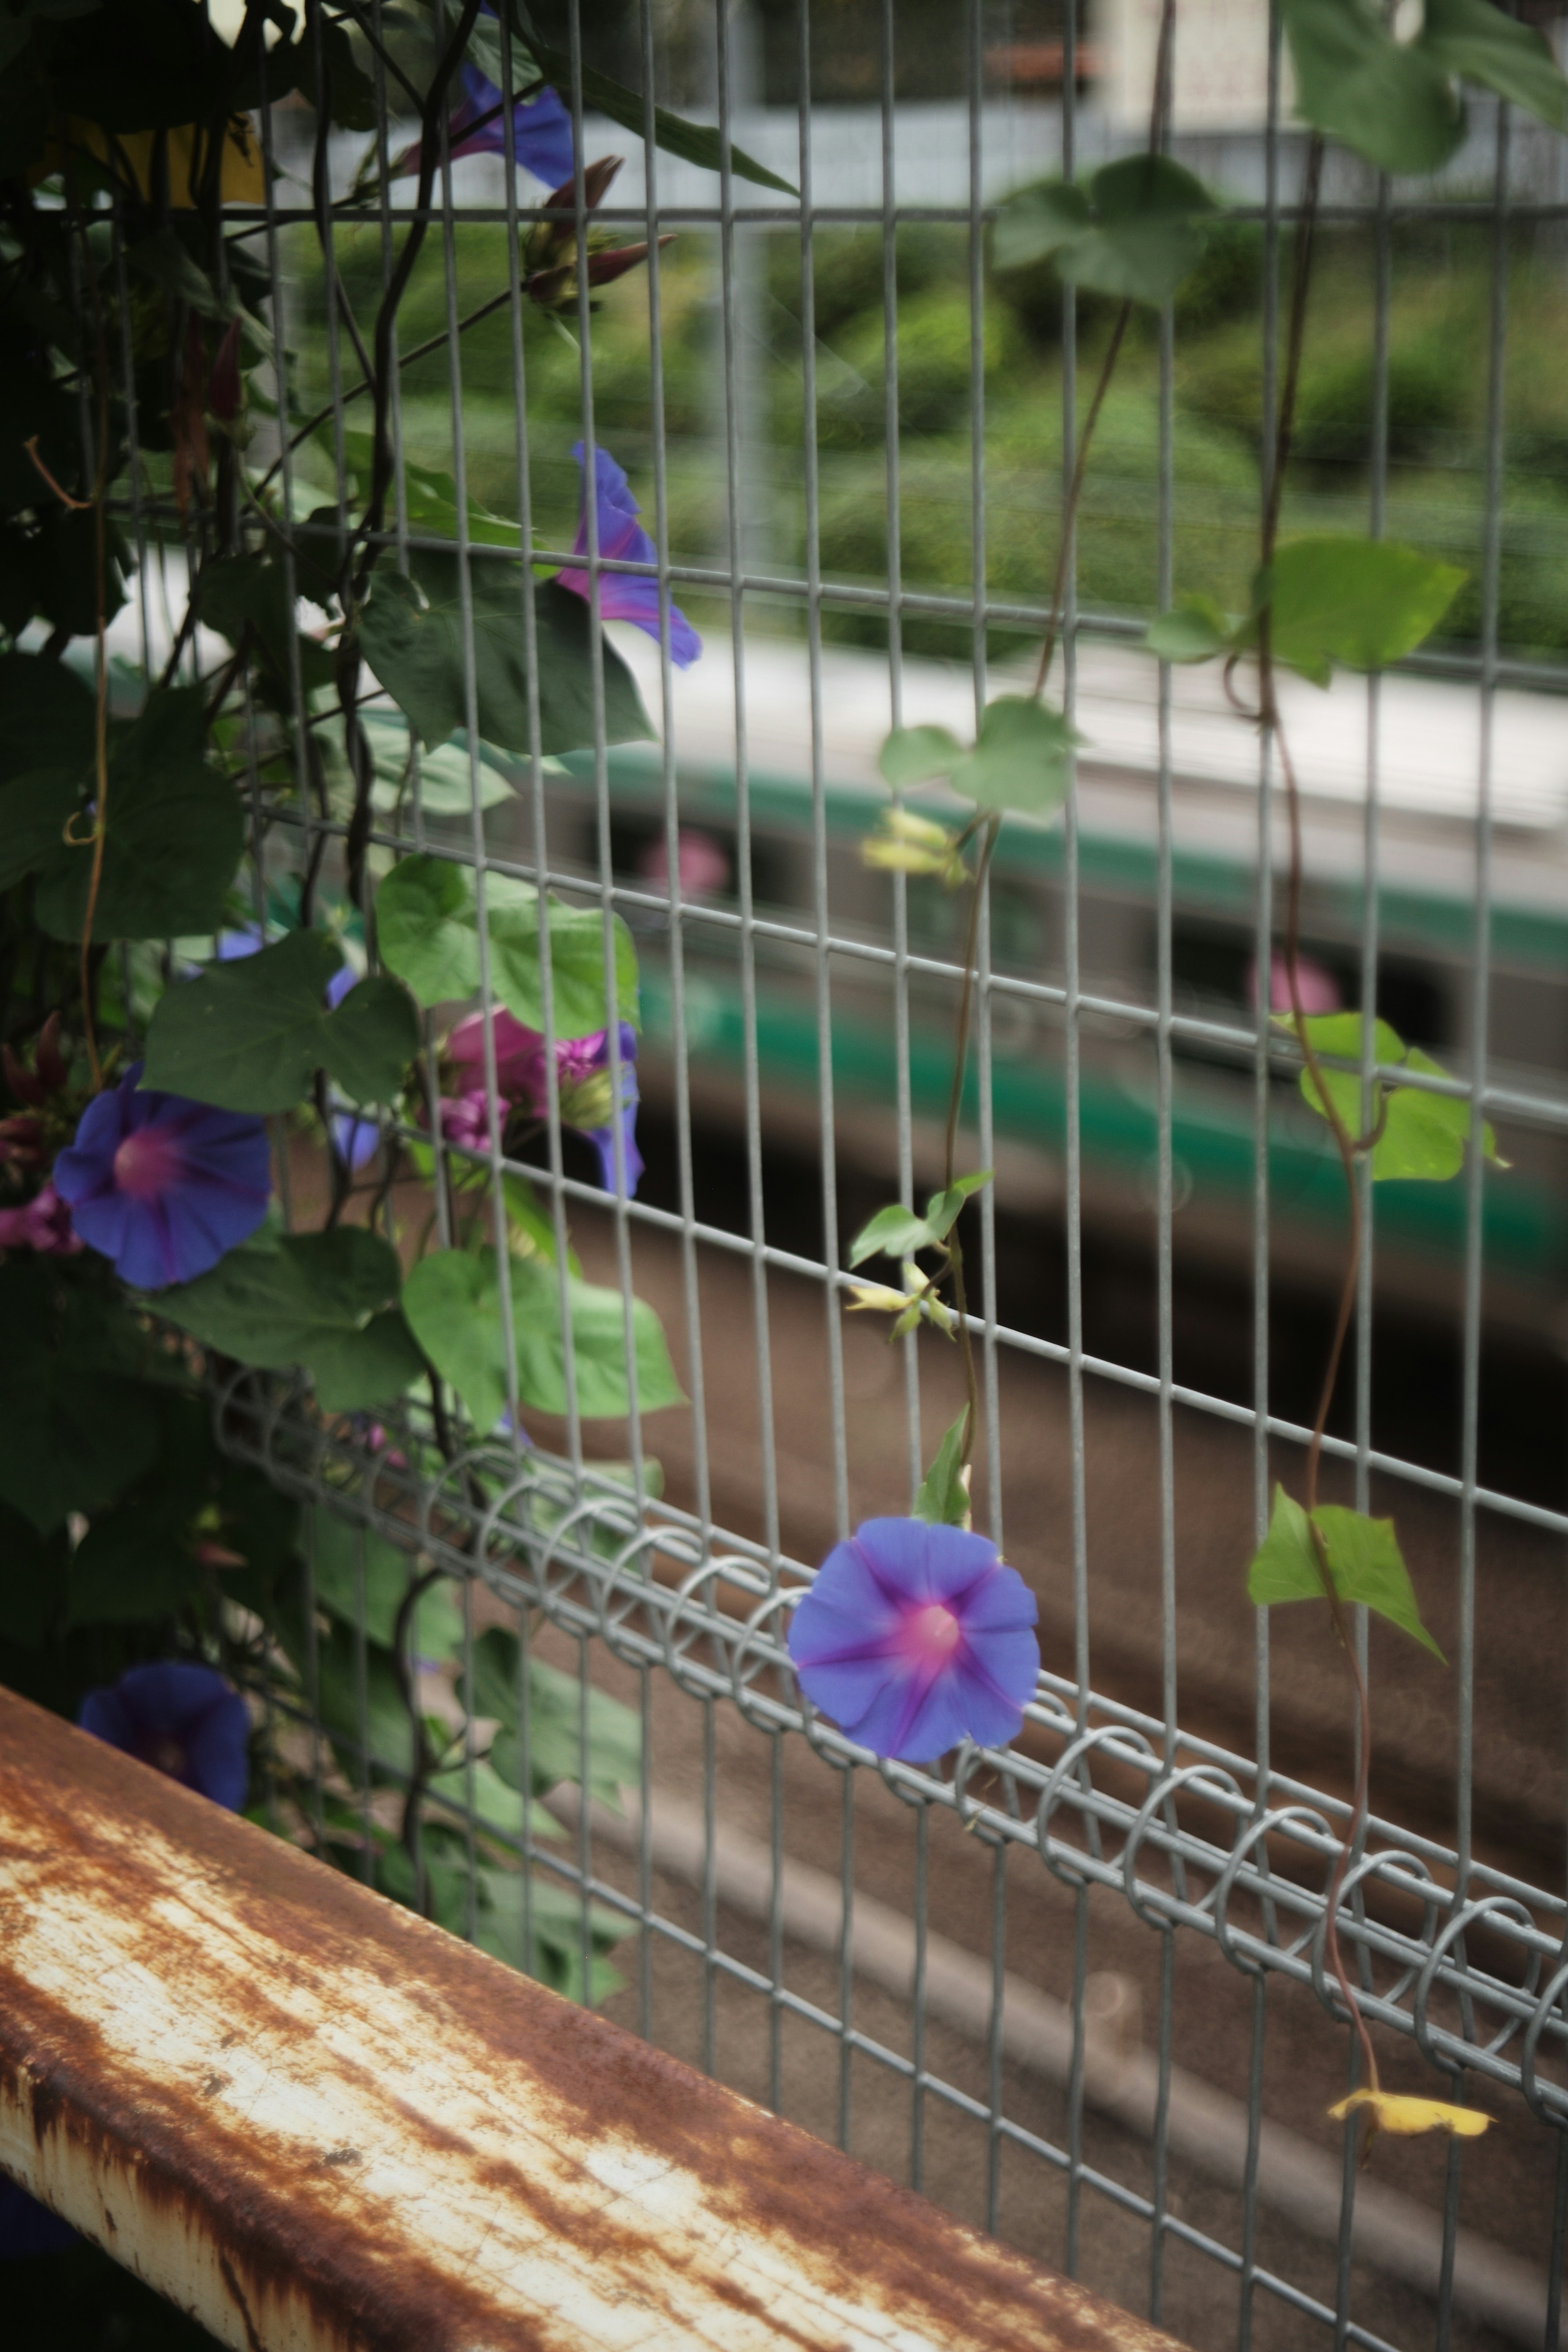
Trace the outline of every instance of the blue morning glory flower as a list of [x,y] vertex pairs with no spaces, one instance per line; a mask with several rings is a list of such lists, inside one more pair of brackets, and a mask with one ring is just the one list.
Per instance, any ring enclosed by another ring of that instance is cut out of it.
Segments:
[[789,1624],[788,1647],[803,1690],[849,1737],[880,1756],[919,1763],[931,1761],[967,1738],[983,1746],[1002,1747],[1017,1735],[1039,1671],[1036,1599],[987,1538],[966,1530],[912,1518],[879,1517],[868,1520],[831,1551]]
[[[553,191],[574,176],[574,150],[570,111],[555,89],[547,84],[515,100],[510,110],[510,149],[517,163]],[[462,96],[448,119],[448,152],[453,160],[474,153],[505,154],[509,142],[508,109],[500,90],[470,59],[462,66]],[[399,157],[393,168],[395,176],[419,172],[423,142],[416,142]],[[493,17],[496,11],[487,5],[482,13]]]
[[232,1811],[244,1805],[248,1780],[249,1715],[242,1697],[219,1672],[196,1663],[172,1661],[132,1666],[113,1685],[87,1693],[77,1716],[82,1729],[162,1771]]
[[79,2242],[72,2227],[5,2176],[0,2176],[0,2261],[64,2252]]
[[[248,1778],[249,1716],[243,1700],[219,1673],[195,1663],[169,1662],[131,1667],[114,1685],[88,1692],[79,1710],[78,1723],[90,1734],[158,1769],[233,1811],[244,1805]],[[77,2232],[61,2218],[7,2179],[0,2175],[0,2261],[62,2252],[78,2243]]]
[[132,1065],[118,1086],[98,1096],[85,1110],[71,1145],[58,1155],[53,1173],[56,1189],[69,1206],[75,1230],[85,1243],[111,1259],[123,1281],[138,1288],[156,1289],[202,1275],[262,1223],[271,1193],[269,1152],[265,1121],[138,1086],[142,1064]]
[[[599,556],[614,560],[657,565],[657,550],[638,520],[640,511],[622,468],[604,449],[595,447],[594,464]],[[657,640],[660,635],[658,580],[612,572],[599,573],[599,605],[603,619],[628,621]],[[671,658],[678,667],[687,667],[702,654],[701,640],[678,606],[671,605],[669,614]],[[569,565],[556,574],[558,584],[587,600],[590,593],[588,571]],[[584,507],[572,551],[576,557],[587,554],[584,478]],[[586,474],[584,443],[578,442],[572,452]]]

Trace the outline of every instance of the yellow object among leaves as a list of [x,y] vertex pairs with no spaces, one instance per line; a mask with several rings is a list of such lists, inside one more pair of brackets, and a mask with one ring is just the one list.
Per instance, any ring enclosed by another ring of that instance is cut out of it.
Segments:
[[[152,202],[155,146],[161,136],[166,142],[169,201],[175,209],[195,209],[199,186],[205,173],[209,133],[205,126],[184,125],[161,133],[151,131],[117,134],[111,142],[100,125],[74,116],[58,120],[40,163],[30,176],[36,181],[64,170],[67,150],[74,145],[107,163],[116,155],[129,167],[142,198]],[[224,203],[263,204],[266,196],[265,165],[258,139],[249,118],[241,115],[231,118],[226,128],[219,192]]]
[[1484,2134],[1494,2119],[1483,2112],[1446,2102],[1390,2094],[1363,2086],[1329,2109],[1330,2118],[1342,2120],[1359,2108],[1370,2108],[1373,2127],[1394,2136],[1415,2136],[1440,2129],[1458,2137],[1477,2137]]

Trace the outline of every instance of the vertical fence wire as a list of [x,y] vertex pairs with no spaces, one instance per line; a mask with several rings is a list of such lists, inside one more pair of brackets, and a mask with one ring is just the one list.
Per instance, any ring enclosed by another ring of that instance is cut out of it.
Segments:
[[[992,689],[1001,592],[988,408],[989,225],[995,210],[990,146],[1011,110],[989,102],[989,11],[965,0],[961,34],[964,201],[945,207],[906,202],[908,121],[898,95],[910,36],[893,0],[879,0],[871,202],[817,202],[820,113],[814,96],[826,46],[805,0],[796,0],[775,56],[793,54],[796,92],[792,110],[767,100],[757,63],[766,23],[714,0],[718,202],[665,206],[662,174],[676,168],[647,139],[639,229],[646,236],[651,519],[658,606],[657,708],[661,741],[649,761],[666,878],[656,896],[668,992],[675,1207],[656,1216],[630,1197],[619,1131],[606,1206],[629,1371],[630,1539],[616,1607],[637,1594],[654,1622],[679,1540],[681,1570],[739,1560],[776,1602],[798,1588],[789,1551],[793,1470],[784,1434],[794,1401],[774,1389],[783,1291],[770,1286],[805,1273],[821,1298],[826,1515],[840,1537],[853,1525],[858,1499],[847,1392],[840,1202],[852,1106],[840,1073],[848,991],[871,967],[865,939],[838,922],[833,772],[837,653],[830,631],[842,586],[823,557],[830,456],[819,434],[827,348],[818,336],[824,238],[849,230],[874,245],[880,289],[886,572],[874,610],[885,625],[887,709],[894,725],[924,717],[922,664],[905,657],[912,611],[938,607],[967,646],[962,671],[979,713]],[[1266,1895],[1274,1899],[1264,1825],[1284,1785],[1272,1759],[1268,1612],[1258,1611],[1251,1654],[1254,1748],[1240,1760],[1188,1731],[1181,1708],[1193,1703],[1178,1643],[1187,1595],[1178,1583],[1177,1466],[1183,1425],[1175,1310],[1178,1220],[1187,1179],[1175,1150],[1184,1029],[1175,982],[1180,869],[1178,688],[1168,662],[1152,673],[1152,958],[1139,1034],[1152,1055],[1153,1370],[1139,1371],[1154,1433],[1157,1541],[1150,1553],[1150,1621],[1158,1626],[1158,1704],[1117,1717],[1092,1692],[1089,1444],[1096,1382],[1129,1369],[1090,1352],[1086,1323],[1085,1223],[1095,1174],[1085,1147],[1085,1104],[1103,1003],[1084,916],[1094,889],[1077,797],[1068,797],[1052,909],[1059,907],[1061,985],[1018,987],[999,898],[983,907],[966,1133],[977,1131],[980,1167],[1004,1149],[995,1112],[1011,1034],[1007,1018],[1022,1004],[1035,1037],[1048,1016],[1063,1091],[1065,1341],[1039,1353],[1058,1370],[1066,1397],[1068,1522],[1059,1544],[1071,1660],[1050,1661],[1057,1707],[1051,1733],[1080,1809],[1081,1842],[1049,1852],[1062,1942],[1049,1979],[1065,1994],[1067,2059],[1026,2121],[1016,2101],[1016,2013],[1008,1955],[1032,1988],[1034,1959],[1010,1915],[1009,1845],[1038,1789],[1022,1780],[982,1790],[996,1810],[972,1821],[985,1895],[974,1896],[967,2029],[973,2072],[950,2081],[938,2056],[939,2020],[957,1948],[949,1907],[947,1830],[930,1790],[893,1772],[867,1777],[826,1741],[798,1779],[803,1751],[784,1723],[750,1707],[746,1721],[764,1734],[755,1947],[742,1943],[726,1776],[743,1675],[684,1682],[699,1727],[689,1910],[670,1916],[663,1883],[674,1847],[660,1843],[668,1790],[656,1723],[679,1640],[730,1665],[718,1602],[684,1598],[664,1619],[662,1662],[638,1654],[640,1787],[635,1824],[616,1844],[584,1794],[563,1844],[537,1841],[526,1800],[515,1841],[524,1966],[536,1966],[536,1887],[569,1888],[575,1899],[576,1966],[592,1984],[597,1905],[618,1906],[637,1931],[626,2013],[646,2036],[660,2029],[664,1981],[672,1953],[693,1970],[699,1986],[695,2054],[710,2071],[727,2063],[742,1990],[762,2018],[762,2096],[787,2113],[795,2035],[809,2026],[830,2048],[829,2126],[847,2148],[874,2125],[886,2093],[899,2105],[914,2187],[939,2185],[942,2133],[960,2116],[981,2149],[975,2202],[987,2227],[1007,2222],[1013,2169],[1030,2158],[1037,2200],[1047,2188],[1061,2203],[1058,2251],[1069,2273],[1092,2275],[1103,2205],[1137,2222],[1149,2310],[1156,2321],[1176,2309],[1182,2265],[1195,2249],[1236,2281],[1236,2343],[1269,2342],[1273,2313],[1303,2315],[1338,2345],[1384,2340],[1360,2315],[1360,2228],[1352,2140],[1330,2241],[1319,2250],[1320,2297],[1265,2263],[1265,2064],[1278,1958],[1229,1957],[1247,1977],[1240,2172],[1223,2224],[1200,2230],[1185,2217],[1184,2143],[1177,2126],[1185,2015],[1177,1956],[1219,1862],[1182,1809],[1175,1777],[1197,1754],[1249,1769],[1237,1780]],[[544,768],[537,664],[540,656],[531,562],[518,611],[531,681],[527,778],[516,838],[503,854],[481,806],[476,600],[488,551],[470,542],[464,344],[458,328],[463,241],[469,215],[504,226],[516,420],[513,462],[521,548],[537,549],[533,451],[529,442],[530,301],[519,253],[539,202],[526,202],[508,145],[501,206],[465,205],[443,150],[433,241],[445,324],[471,817],[463,846],[480,908],[481,1001],[494,1003],[483,911],[488,883],[521,870],[537,892],[542,931],[552,889],[595,907],[614,997],[616,925],[629,892],[615,832],[625,769],[606,736],[604,572],[594,479],[599,409],[586,271],[578,271],[584,555],[594,651],[592,772],[576,786],[590,811],[593,852],[583,869],[563,871],[556,782]],[[1500,624],[1510,143],[1500,109],[1488,224],[1491,244],[1480,654],[1476,683],[1481,714],[1467,1085],[1471,1107],[1466,1196],[1455,1916],[1486,1872],[1477,1860],[1473,1787],[1486,1180],[1481,1139],[1489,1081],[1497,698],[1503,674]],[[725,612],[710,662],[727,661],[733,698],[733,908],[722,910],[740,1005],[744,1233],[719,1232],[700,1211],[701,1149],[694,1106],[691,959],[709,953],[721,919],[683,881],[683,689],[671,660],[671,616],[677,593],[706,594]],[[963,246],[967,375],[968,591],[914,600],[905,580],[904,501],[913,493],[900,413],[900,235],[937,217]],[[1101,2066],[1087,2020],[1103,1877],[1091,1902],[1089,1860],[1113,1818],[1089,1745],[1113,1722],[1147,1743],[1152,1787],[1145,1862],[1165,1904],[1150,1980],[1156,1990],[1147,2147],[1133,2160],[1106,2156]],[[1271,1255],[1280,1213],[1269,1197],[1279,1082],[1271,1045],[1275,751],[1266,735],[1258,748],[1255,871],[1249,915],[1256,998],[1250,1040],[1242,1044],[1248,1115],[1251,1408],[1231,1415],[1249,1444],[1253,1520],[1267,1528],[1273,1454],[1283,1433],[1270,1413]],[[721,545],[699,563],[677,545],[665,373],[673,305],[657,242],[668,216],[710,261],[716,291],[716,462],[722,494]],[[763,1034],[772,976],[787,951],[807,976],[815,1050],[816,1259],[784,1251],[769,1240],[771,1080]],[[660,1517],[637,1407],[632,1280],[643,1234],[663,1232],[678,1256],[686,1385],[692,1404],[689,1508]],[[798,628],[805,735],[809,740],[801,826],[810,885],[787,923],[761,884],[769,621]],[[917,954],[910,934],[910,887],[890,877],[883,964],[884,1017],[891,1051],[889,1180],[907,1204],[930,1127],[922,1124],[915,1068],[928,1005],[958,977],[940,956]],[[749,1550],[722,1526],[736,1473],[714,1461],[709,1412],[736,1353],[704,1348],[703,1280],[710,1251],[744,1273],[758,1431]],[[1270,11],[1268,120],[1262,158],[1261,478],[1266,496],[1275,449],[1282,289],[1299,235],[1295,152],[1284,128],[1279,11]],[[576,1734],[585,1784],[610,1632],[558,1612],[543,1586],[526,1605],[506,1588],[516,1632],[521,1787],[530,1787],[531,1663],[569,1639],[576,1686]],[[1371,236],[1372,458],[1367,526],[1379,538],[1390,520],[1390,352],[1396,291],[1394,202],[1386,179],[1352,210]],[[1002,1415],[1017,1335],[1001,1286],[995,1192],[975,1212],[980,1233],[985,1523],[999,1544],[1005,1525]],[[1376,1009],[1383,941],[1384,779],[1389,698],[1368,684],[1356,966],[1363,1010]],[[332,157],[319,152],[310,209],[323,229],[321,324],[341,520],[349,422],[341,346],[357,344],[342,231],[331,205]],[[1157,445],[1151,487],[1157,600],[1163,610],[1179,589],[1178,340],[1168,309],[1157,321]],[[792,247],[798,291],[802,445],[786,484],[759,349],[776,339],[759,299],[772,257]],[[868,1874],[896,1843],[909,1867],[902,1884],[907,2047],[874,2027],[864,1953],[889,1932],[884,1906],[858,1940]],[[1363,1178],[1363,1251],[1357,1271],[1352,1438],[1340,1457],[1360,1508],[1372,1507],[1380,1466],[1373,1445],[1373,1371],[1377,1296],[1371,1184]],[[546,1109],[545,1169],[567,1347],[564,1444],[579,1500],[589,1492],[594,1445],[584,1448],[566,1309],[568,1208],[584,1189],[573,1183],[553,1093]],[[358,1610],[351,1660],[355,1759],[351,1790],[367,1868],[377,1795],[365,1641],[375,1537],[353,1531],[353,1585]],[[775,206],[767,226],[726,143],[787,112],[799,203]],[[1060,528],[1082,422],[1077,371],[1101,327],[1068,288],[1061,296]],[[1058,689],[1069,722],[1092,688],[1106,616],[1086,614],[1071,562],[1062,612]],[[797,1866],[837,1895],[836,1931],[823,1947],[817,1994],[794,1978]],[[1061,22],[1061,165],[1082,180],[1097,129],[1079,123],[1079,27],[1075,10]],[[1436,2341],[1447,2347],[1456,2328],[1461,2173],[1457,2142],[1442,2194]],[[579,238],[588,228],[584,110],[592,26],[575,0],[567,14]],[[919,1344],[900,1346],[899,1468],[913,1487],[924,1466]],[[464,1570],[455,1686],[472,1717],[481,1624],[493,1621],[476,1559]],[[482,1158],[503,1291],[507,1283],[506,1186],[515,1177],[494,1112]],[[376,64],[383,173],[377,215],[348,234],[378,241],[383,291],[390,277],[394,226],[406,217],[388,198],[385,78]],[[634,25],[647,130],[653,132],[664,26],[656,0],[641,0]],[[482,1823],[477,1755],[466,1748],[467,1933],[478,1933]],[[308,860],[331,838],[304,730],[299,730],[300,830]],[[303,1706],[320,1724],[323,1664],[315,1610],[323,1590],[308,1570]],[[320,1833],[331,1794],[320,1737],[311,1739],[305,1796]],[[295,231],[268,194],[265,241],[276,286]],[[390,541],[405,561],[410,541],[401,426]],[[430,1132],[445,1242],[449,1165],[433,1091]],[[512,1470],[526,1477],[515,1367],[506,1352]],[[394,856],[428,835],[414,754],[410,839],[395,817]],[[1377,1918],[1360,1891],[1352,1898],[1363,1983]],[[1560,2267],[1568,2165],[1561,2132],[1553,2261]],[[293,513],[300,467],[280,425],[285,506]],[[548,957],[541,982],[547,1067],[556,1044]],[[1363,1029],[1362,1126],[1372,1123],[1373,1057]],[[1279,1941],[1292,1889],[1282,1878],[1269,1937]],[[800,521],[800,561],[784,548],[783,515]],[[607,1053],[618,1097],[621,1045],[613,1022]],[[492,1104],[498,1095],[493,1033],[486,1055]],[[1544,2316],[1554,2341],[1558,2288]],[[1033,1444],[1033,1432],[1009,1431],[1010,1445]]]

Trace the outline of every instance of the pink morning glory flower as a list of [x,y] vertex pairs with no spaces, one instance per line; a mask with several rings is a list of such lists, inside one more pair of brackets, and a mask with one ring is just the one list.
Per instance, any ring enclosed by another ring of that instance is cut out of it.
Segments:
[[[630,491],[625,472],[603,448],[595,448],[594,467],[599,557],[657,567],[657,550],[638,520],[640,509]],[[600,572],[599,604],[603,619],[628,621],[657,640],[660,636],[658,580],[614,572]],[[677,667],[687,667],[702,653],[701,640],[679,609],[672,604],[669,613],[671,658]],[[586,570],[569,565],[556,573],[558,584],[588,600],[590,577]],[[586,483],[584,479],[584,511],[574,544],[573,554],[585,558],[588,548],[585,514]],[[572,454],[584,467],[584,444],[578,442]]]
[[[635,1127],[638,1098],[636,1072],[637,1034],[628,1023],[619,1024],[619,1108],[613,1098],[607,1030],[556,1043],[554,1058],[562,1123],[584,1134],[597,1150],[605,1190],[615,1190],[615,1126],[620,1125],[627,1194],[635,1194],[644,1164],[636,1142]],[[459,1090],[456,1099],[443,1106],[443,1132],[453,1141],[468,1141],[473,1129],[471,1149],[489,1148],[483,1013],[474,1013],[458,1024],[447,1038],[445,1055],[456,1067]],[[548,1105],[544,1039],[502,1008],[491,1014],[498,1086],[502,1100],[545,1118]]]
[[112,1260],[122,1280],[138,1288],[153,1289],[195,1278],[258,1229],[266,1215],[270,1193],[270,1162],[266,1126],[260,1118],[226,1111],[138,1085],[141,1063],[129,1069],[118,1086],[96,1097],[81,1117],[73,1143],[58,1157],[53,1179],[80,1239]]
[[0,1248],[26,1248],[48,1255],[71,1255],[80,1251],[82,1244],[73,1228],[70,1208],[59,1196],[52,1181],[47,1181],[36,1196],[25,1206],[0,1212]]
[[920,1763],[932,1761],[965,1738],[988,1748],[1004,1746],[1017,1734],[1039,1670],[1036,1598],[986,1538],[960,1528],[909,1517],[871,1518],[830,1552],[789,1625],[788,1649],[805,1696],[852,1738],[883,1757]]

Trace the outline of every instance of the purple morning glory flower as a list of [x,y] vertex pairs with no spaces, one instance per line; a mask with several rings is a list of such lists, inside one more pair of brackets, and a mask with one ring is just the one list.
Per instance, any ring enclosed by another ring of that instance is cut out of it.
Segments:
[[[595,447],[594,464],[599,556],[657,566],[657,550],[638,520],[640,509],[630,491],[625,472],[604,449]],[[657,640],[660,635],[658,580],[603,572],[598,579],[601,617],[628,621]],[[702,654],[701,640],[679,609],[672,604],[669,613],[671,658],[677,667],[686,668]],[[569,565],[556,574],[558,584],[588,600],[590,577],[586,570]],[[586,471],[584,442],[576,443],[572,453],[584,470],[584,509],[574,544],[574,555],[586,556]]]
[[[510,144],[515,163],[553,191],[574,176],[574,150],[570,111],[553,87],[547,85],[514,101],[510,112]],[[469,60],[462,68],[463,95],[448,118],[448,152],[453,161],[468,154],[505,154],[508,142],[507,107],[499,89]],[[395,177],[420,171],[423,142],[416,142],[401,155],[393,169]]]
[[269,1151],[265,1123],[260,1118],[225,1111],[171,1094],[138,1087],[142,1064],[132,1065],[117,1087],[98,1096],[84,1111],[73,1142],[57,1159],[53,1180],[81,1240],[112,1260],[122,1280],[138,1288],[153,1289],[193,1279],[257,1230],[266,1215],[270,1193]]
[[1002,1747],[1017,1734],[1039,1670],[1036,1600],[1016,1571],[1004,1563],[989,1539],[966,1530],[910,1518],[871,1518],[831,1551],[789,1625],[788,1648],[805,1694],[850,1737],[879,1755],[917,1763],[932,1761],[966,1737],[983,1746]]
[[[619,1113],[612,1094],[608,1031],[555,1043],[555,1061],[562,1123],[584,1134],[597,1150],[604,1189],[615,1190],[615,1129],[620,1126],[627,1192],[634,1196],[645,1166],[634,1135],[639,1098],[636,1075],[637,1034],[628,1023],[619,1024]],[[459,1094],[442,1107],[443,1132],[452,1140],[488,1149],[489,1132],[484,1060],[484,1013],[474,1013],[457,1025],[447,1037],[444,1053],[458,1072]],[[505,1103],[528,1107],[537,1118],[547,1116],[547,1083],[543,1038],[501,1007],[492,1014],[498,1087]]]
[[221,1674],[203,1664],[176,1661],[137,1665],[126,1670],[113,1685],[87,1693],[77,1717],[81,1728],[236,1812],[244,1805],[248,1780],[249,1715],[243,1699]]

